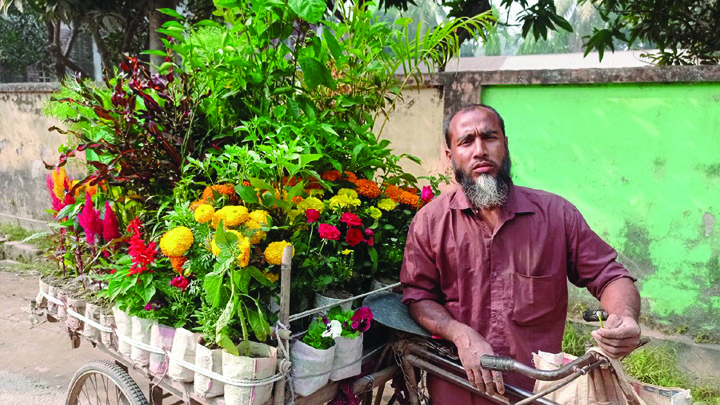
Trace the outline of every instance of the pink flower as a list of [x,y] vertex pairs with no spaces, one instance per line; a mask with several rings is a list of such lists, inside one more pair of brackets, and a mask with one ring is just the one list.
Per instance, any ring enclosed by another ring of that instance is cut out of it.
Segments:
[[105,242],[109,242],[114,239],[119,238],[121,235],[119,230],[117,218],[108,201],[105,201],[105,213],[104,217],[102,221],[102,235]]
[[339,240],[340,235],[340,231],[335,226],[327,224],[319,224],[319,233],[321,238],[332,240]]
[[46,177],[46,186],[48,190],[52,200],[52,206],[54,211],[59,211],[65,206],[62,202],[56,195],[54,191],[54,185],[52,175],[48,174]]
[[364,232],[366,236],[372,236],[374,235],[374,231],[372,229],[368,228],[367,227]]
[[372,247],[374,244],[374,239],[375,238],[371,237],[367,240],[368,246]]
[[186,277],[182,276],[176,276],[170,283],[170,285],[180,289],[184,291],[188,286],[189,285],[189,281]]
[[318,210],[312,209],[306,209],[305,214],[307,219],[307,223],[312,223],[317,222],[317,221],[320,217],[320,213]]
[[86,234],[86,241],[91,245],[95,243],[95,236],[101,234],[102,230],[102,223],[99,217],[99,211],[94,208],[90,193],[86,193],[85,205],[78,217],[79,222]]
[[364,240],[363,233],[359,229],[355,228],[352,228],[348,230],[346,237],[346,242],[351,246],[355,246]]
[[356,214],[348,212],[346,212],[341,215],[340,221],[345,223],[349,226],[362,226],[362,221]]
[[371,321],[373,320],[373,316],[372,312],[369,307],[361,307],[356,310],[354,314],[351,318],[352,324],[352,328],[361,332],[367,331],[370,327]]
[[430,186],[424,186],[422,189],[421,193],[421,197],[422,201],[426,203],[430,201],[434,198],[434,195]]

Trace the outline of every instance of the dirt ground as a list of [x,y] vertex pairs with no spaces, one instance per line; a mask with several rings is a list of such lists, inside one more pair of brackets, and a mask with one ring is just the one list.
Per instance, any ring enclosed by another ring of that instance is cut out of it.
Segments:
[[64,323],[49,323],[41,319],[34,323],[30,311],[30,300],[34,298],[38,291],[38,274],[18,267],[0,263],[0,405],[55,405],[64,404],[66,389],[75,372],[84,364],[95,359],[109,359],[109,357],[84,341],[78,349],[71,349],[70,341],[64,329]]

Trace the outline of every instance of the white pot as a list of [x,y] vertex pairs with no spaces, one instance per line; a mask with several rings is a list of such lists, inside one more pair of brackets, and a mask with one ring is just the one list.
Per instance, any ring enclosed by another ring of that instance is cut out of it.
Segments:
[[[117,349],[117,339],[112,331],[108,332],[102,331],[100,334],[100,339],[102,344],[109,348]],[[116,327],[114,315],[111,311],[105,312],[108,310],[102,310],[100,314],[100,324],[105,327],[112,328]]]
[[[221,375],[223,374],[222,363],[222,349],[210,349],[198,342],[196,346],[195,366],[200,369],[209,370]],[[199,396],[203,398],[209,398],[223,395],[224,391],[224,383],[218,381],[199,373],[195,373],[194,380],[194,392]]]
[[[325,296],[320,294],[321,293],[316,293],[315,296],[314,307],[317,308],[336,303],[342,301],[343,299]],[[351,310],[352,306],[352,301],[348,301],[340,305],[343,311],[347,311]],[[331,307],[320,312],[325,315]],[[348,292],[348,298],[353,297]]]
[[[200,339],[201,335],[192,332],[183,328],[177,328],[173,340],[171,352],[173,356],[181,359],[189,363],[194,363],[196,346]],[[175,361],[172,358],[169,363],[168,372],[168,376],[176,381],[185,382],[192,382],[194,378],[194,372],[181,366]]]
[[[117,306],[113,308],[113,313],[116,325],[116,333],[121,336],[132,338],[132,324],[130,320],[130,316],[124,311],[120,310]],[[117,344],[119,353],[129,358],[131,354],[131,345],[119,337]]]
[[[82,332],[85,323],[78,318],[73,315],[69,315],[64,307],[62,312],[65,312],[65,323],[68,330],[78,333]],[[65,295],[63,300],[66,304],[68,308],[72,310],[78,314],[84,314],[85,310],[85,301],[80,299],[76,299],[69,297]],[[58,314],[61,312],[59,307]]]
[[57,320],[63,320],[67,318],[66,303],[67,305],[67,295],[65,291],[58,287],[54,287],[55,297],[66,305],[57,305]]
[[[223,375],[230,378],[249,380],[258,380],[272,377],[275,373],[277,362],[277,349],[262,343],[250,342],[250,357],[233,355],[223,350],[222,355],[222,363]],[[241,387],[225,384],[224,400],[226,405],[257,405],[264,404],[272,398],[273,388],[273,383],[250,387]],[[241,343],[237,348],[243,355],[245,348],[245,344]]]
[[292,374],[295,393],[303,396],[307,396],[313,393],[323,386],[328,383],[332,367],[335,350],[335,345],[326,350],[318,350],[298,340],[291,345],[290,356],[292,367]]
[[331,381],[338,381],[361,374],[363,343],[363,336],[362,332],[359,336],[353,339],[346,337],[339,337],[335,339],[335,350],[333,362],[332,371],[329,377]]
[[[47,311],[49,315],[57,316],[58,306],[58,305],[51,301],[48,301],[47,307]],[[48,295],[54,298],[57,298],[57,294],[58,290],[57,288],[51,285],[48,285]]]
[[[155,320],[142,318],[135,316],[131,317],[132,327],[132,339],[133,341],[149,345],[151,340],[151,327],[158,322]],[[137,346],[132,346],[130,359],[140,366],[145,366],[149,365],[150,352]]]
[[[150,335],[150,345],[168,352],[171,351],[174,337],[176,330],[175,328],[159,324],[152,324]],[[151,353],[149,361],[149,369],[150,373],[160,376],[164,375],[168,371],[169,360],[165,354]]]
[[[98,323],[100,322],[100,315],[102,308],[96,304],[86,303],[85,308],[84,316]],[[95,327],[89,324],[85,324],[83,331],[83,335],[88,339],[94,342],[98,341],[100,337],[100,331]]]

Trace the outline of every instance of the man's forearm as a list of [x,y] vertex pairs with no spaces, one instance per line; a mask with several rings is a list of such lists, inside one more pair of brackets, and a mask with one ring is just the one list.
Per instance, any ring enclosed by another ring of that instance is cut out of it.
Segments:
[[604,290],[601,297],[601,304],[607,313],[631,317],[636,321],[638,320],[641,304],[639,294],[633,281],[628,278],[624,277],[612,281]]
[[412,318],[421,326],[430,332],[433,336],[438,336],[456,343],[457,339],[466,334],[471,328],[467,325],[456,320],[452,316],[441,304],[431,300],[423,300],[409,304],[409,312]]

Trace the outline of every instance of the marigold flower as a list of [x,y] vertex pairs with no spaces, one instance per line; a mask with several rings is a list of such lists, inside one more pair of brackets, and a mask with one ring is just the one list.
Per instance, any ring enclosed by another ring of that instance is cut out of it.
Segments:
[[266,233],[260,229],[264,226],[264,225],[252,219],[247,220],[244,225],[244,226],[248,228],[247,233],[250,237],[250,244],[257,244],[266,237]]
[[339,179],[340,177],[340,172],[337,170],[333,170],[323,173],[322,178],[324,180],[333,181],[333,182]]
[[359,197],[358,196],[357,192],[351,189],[345,188],[343,188],[338,191],[338,196],[341,196],[346,197],[352,199],[356,199]]
[[292,187],[296,185],[297,185],[298,182],[302,180],[300,177],[296,176],[289,178],[288,176],[284,176],[282,180],[282,184],[288,186]]
[[161,250],[165,256],[172,257],[176,257],[183,256],[192,245],[194,238],[192,232],[189,228],[183,226],[179,226],[167,232],[161,237],[159,245]]
[[85,205],[78,216],[78,220],[86,235],[86,240],[90,245],[95,244],[95,235],[101,235],[102,231],[102,223],[99,216],[99,211],[94,208],[91,195],[86,193]]
[[236,227],[248,220],[249,216],[248,209],[243,206],[226,206],[215,212],[212,221],[213,228],[216,228],[221,220],[223,221],[226,227]]
[[252,220],[264,226],[269,224],[269,220],[270,216],[268,212],[264,210],[255,210],[249,213],[249,220]]
[[350,249],[346,249],[340,252],[344,255],[348,255],[354,252]]
[[170,257],[171,266],[175,271],[177,273],[180,275],[184,274],[183,273],[183,265],[187,262],[187,258],[185,256],[181,256],[179,257]]
[[196,221],[200,223],[204,223],[208,222],[212,220],[215,214],[215,210],[212,205],[203,203],[198,204],[194,211],[193,216]]
[[279,275],[269,271],[266,271],[263,273],[268,280],[273,283],[274,283],[278,280],[280,276]]
[[[282,265],[282,260],[283,252],[285,247],[290,245],[290,243],[284,241],[274,242],[270,243],[265,250],[264,253],[266,261],[270,264],[277,265]],[[294,256],[294,249],[293,247],[291,256]]]
[[114,239],[121,237],[117,218],[108,201],[105,201],[105,212],[104,217],[102,221],[102,235],[105,242],[109,242]]
[[389,198],[385,199],[383,199],[378,202],[378,208],[379,208],[386,211],[392,211],[396,206],[397,205],[395,201]]
[[372,218],[376,220],[382,217],[382,211],[379,209],[375,207],[370,207],[366,209],[366,213],[370,215]]
[[307,223],[313,223],[318,221],[320,217],[320,213],[318,210],[312,209],[306,209],[305,214],[307,219]]
[[357,207],[361,205],[361,201],[357,198],[357,194],[355,191],[348,189],[342,189],[338,191],[338,195],[334,196],[328,200],[329,205],[332,209],[336,210],[351,207]]
[[370,180],[363,179],[359,179],[355,181],[357,187],[356,189],[357,193],[363,196],[370,198],[377,198],[380,193],[380,189],[378,185],[374,182]]
[[389,184],[385,184],[385,192],[386,196],[396,202],[398,202],[400,198],[400,194],[404,191],[399,187],[394,185]]
[[355,214],[350,212],[346,212],[341,215],[340,221],[345,223],[349,226],[362,226],[362,220]]
[[324,210],[325,206],[323,202],[319,199],[314,197],[308,197],[297,205],[299,210],[303,212],[307,211],[308,209],[312,209],[316,210],[321,214]]
[[[211,242],[211,250],[213,254],[213,255],[218,256],[220,253],[221,249],[217,246],[215,237],[214,236]],[[226,233],[231,233],[235,235],[238,239],[238,242],[244,238],[246,237],[239,232],[240,231],[234,230],[227,230]]]
[[421,194],[421,198],[424,203],[426,203],[430,201],[434,198],[434,195],[432,190],[430,186],[424,186],[422,189]]
[[[228,230],[227,233],[231,233],[237,236],[238,240],[237,244],[239,251],[237,258],[237,262],[239,267],[245,267],[248,265],[250,256],[250,240],[239,232],[235,230]],[[217,245],[215,237],[211,240],[211,247],[212,253],[216,256],[220,255],[221,250]]]
[[417,207],[419,203],[420,197],[416,194],[411,193],[406,191],[402,191],[400,194],[399,199],[398,201],[403,204],[409,205],[415,207]]
[[181,275],[174,278],[170,281],[170,285],[175,287],[178,288],[183,291],[187,288],[189,284],[189,280],[185,277]]
[[207,203],[205,200],[201,199],[200,200],[194,201],[194,202],[190,204],[189,208],[191,211],[195,211],[200,205],[207,204]]
[[242,185],[247,187],[251,186],[251,183],[249,181],[245,180],[243,180],[242,183]]
[[364,240],[363,232],[360,230],[356,228],[352,228],[347,231],[346,237],[346,241],[349,245],[354,247],[355,246]]
[[342,177],[350,182],[355,183],[357,180],[357,176],[353,173],[348,171],[344,171]]
[[235,187],[233,184],[227,183],[229,184],[220,185],[216,185],[212,186],[212,189],[218,192],[218,193],[231,196],[235,194]]
[[320,237],[324,239],[335,240],[339,240],[340,232],[335,226],[328,224],[320,224],[318,229]]

